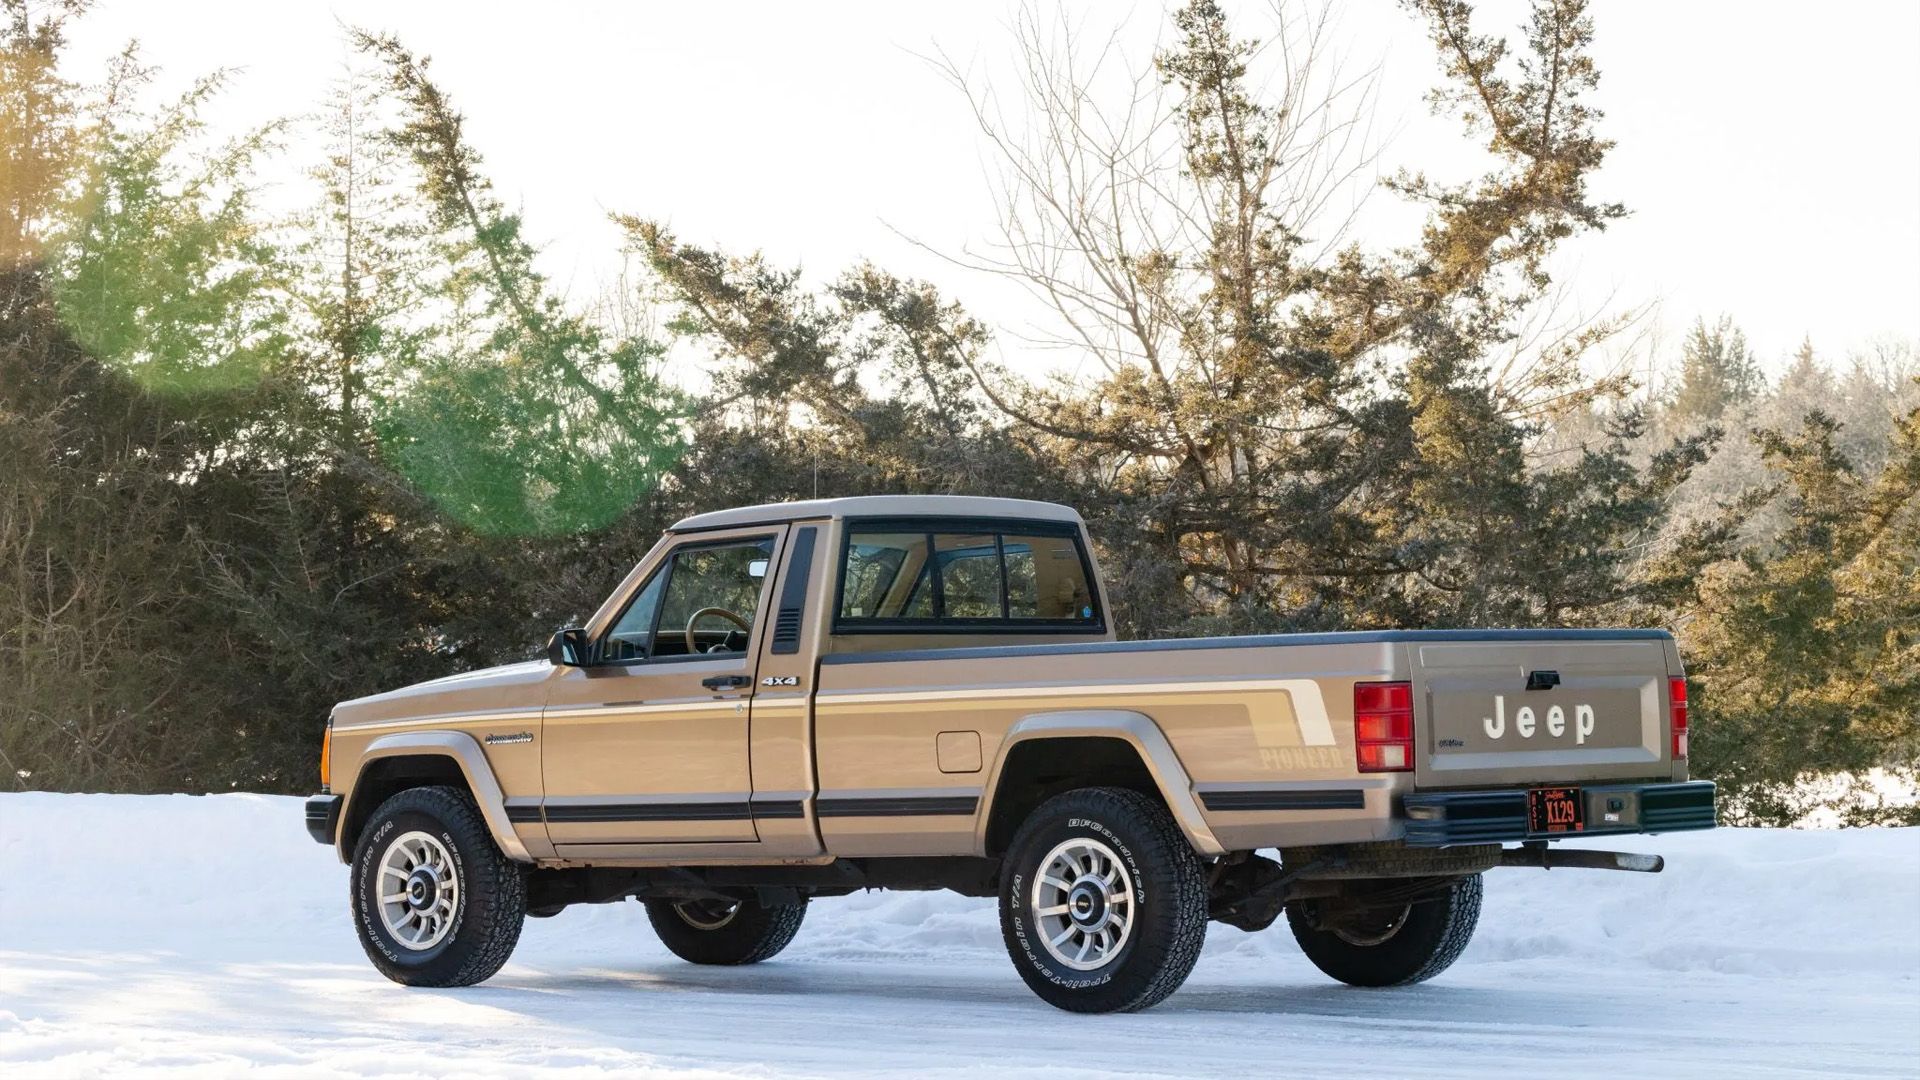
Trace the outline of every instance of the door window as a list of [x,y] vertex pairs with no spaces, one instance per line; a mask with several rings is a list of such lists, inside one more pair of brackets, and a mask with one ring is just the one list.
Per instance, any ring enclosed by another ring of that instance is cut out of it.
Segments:
[[661,596],[667,579],[667,566],[661,566],[633,599],[604,639],[599,659],[603,662],[620,662],[644,659],[652,655],[653,633]]
[[683,545],[674,552],[630,602],[604,640],[600,659],[610,662],[703,655],[722,656],[743,654],[750,647],[761,593],[773,550],[772,536],[745,540]]

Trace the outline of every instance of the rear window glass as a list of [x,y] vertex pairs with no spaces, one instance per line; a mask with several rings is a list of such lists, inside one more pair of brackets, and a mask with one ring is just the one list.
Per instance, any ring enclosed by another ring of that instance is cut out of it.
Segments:
[[901,522],[851,524],[843,554],[838,623],[844,628],[976,627],[1097,629],[1101,622],[1078,529],[1056,523],[998,522],[943,523],[927,527]]

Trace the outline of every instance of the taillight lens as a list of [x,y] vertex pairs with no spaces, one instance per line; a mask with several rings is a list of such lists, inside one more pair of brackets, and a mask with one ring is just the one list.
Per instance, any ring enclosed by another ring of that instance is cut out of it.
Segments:
[[320,782],[322,789],[327,789],[330,785],[331,736],[332,732],[331,718],[329,718],[324,734],[319,766]]
[[1360,772],[1409,772],[1413,766],[1412,690],[1410,682],[1395,682],[1361,682],[1354,685],[1354,718],[1357,762]]
[[1670,724],[1672,757],[1678,761],[1688,758],[1688,696],[1686,680],[1679,677],[1669,678],[1670,702]]

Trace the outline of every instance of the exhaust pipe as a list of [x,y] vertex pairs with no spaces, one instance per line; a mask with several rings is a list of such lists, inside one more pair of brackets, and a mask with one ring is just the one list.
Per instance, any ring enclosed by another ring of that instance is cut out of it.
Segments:
[[1542,844],[1503,849],[1500,865],[1510,867],[1532,867],[1545,869],[1575,868],[1650,873],[1660,873],[1664,868],[1664,858],[1658,855],[1578,849],[1553,849]]

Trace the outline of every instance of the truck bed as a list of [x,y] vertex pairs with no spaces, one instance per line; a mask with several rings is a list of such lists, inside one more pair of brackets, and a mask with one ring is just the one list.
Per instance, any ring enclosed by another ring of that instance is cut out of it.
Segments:
[[[1662,630],[1400,630],[1061,644],[1037,644],[831,653],[820,658],[815,723],[821,799],[844,798],[882,785],[928,797],[982,795],[981,777],[999,772],[991,759],[969,772],[920,749],[974,736],[987,748],[1017,743],[1016,725],[1039,714],[1139,713],[1163,732],[1187,775],[1208,824],[1226,847],[1283,846],[1296,836],[1355,841],[1403,838],[1398,802],[1412,792],[1682,779],[1667,738],[1668,680],[1681,674],[1671,635]],[[1356,766],[1353,686],[1359,682],[1411,683],[1414,757],[1409,772],[1361,773]],[[860,849],[867,824],[822,819],[829,846]],[[958,841],[935,824],[929,827],[929,844]],[[877,736],[898,750],[875,754]]]

